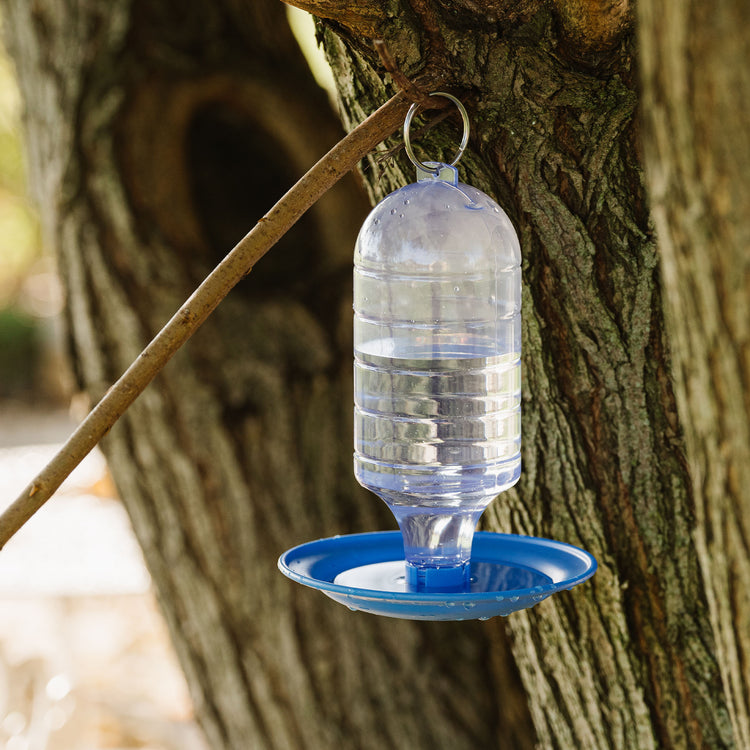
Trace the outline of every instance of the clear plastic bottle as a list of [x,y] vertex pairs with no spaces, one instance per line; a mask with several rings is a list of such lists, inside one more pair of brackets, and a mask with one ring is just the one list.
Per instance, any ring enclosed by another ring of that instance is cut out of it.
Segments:
[[354,281],[355,474],[359,482],[382,498],[394,513],[404,538],[408,584],[412,589],[441,591],[462,588],[467,584],[474,526],[491,499],[517,482],[521,469],[520,444],[521,259],[518,238],[505,212],[485,193],[459,182],[454,166],[429,164],[436,173],[419,170],[419,181],[394,192],[376,206],[365,221],[356,243]]

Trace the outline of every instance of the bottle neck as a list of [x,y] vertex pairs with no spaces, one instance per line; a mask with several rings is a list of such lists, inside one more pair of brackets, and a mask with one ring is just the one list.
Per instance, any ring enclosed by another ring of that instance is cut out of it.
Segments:
[[438,181],[445,182],[455,187],[458,185],[458,173],[456,167],[440,162],[426,162],[423,166],[431,168],[429,170],[425,169],[418,165],[416,169],[417,175],[417,182]]

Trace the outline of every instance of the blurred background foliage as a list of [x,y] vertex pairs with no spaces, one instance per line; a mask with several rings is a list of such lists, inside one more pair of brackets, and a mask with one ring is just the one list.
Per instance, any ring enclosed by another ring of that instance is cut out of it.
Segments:
[[2,253],[0,257],[0,304],[4,307],[18,303],[22,291],[23,281],[41,257],[41,246],[36,218],[26,199],[25,165],[20,131],[21,103],[11,63],[3,51],[0,55],[0,235],[2,239]]
[[24,154],[21,130],[22,107],[12,65],[4,51],[0,49],[0,398],[56,400],[64,387],[55,375],[52,360],[56,361],[59,344],[58,317],[61,307],[61,290],[55,273],[53,257],[43,250],[36,214],[27,197]]

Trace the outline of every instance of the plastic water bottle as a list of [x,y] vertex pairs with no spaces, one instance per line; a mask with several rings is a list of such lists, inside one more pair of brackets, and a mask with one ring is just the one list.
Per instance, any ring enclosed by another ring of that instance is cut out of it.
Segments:
[[521,468],[520,447],[521,255],[517,236],[506,213],[487,194],[459,182],[455,167],[429,162],[430,171],[418,169],[419,181],[393,192],[373,209],[360,231],[355,250],[354,293],[355,476],[361,484],[381,497],[393,511],[404,538],[407,583],[412,590],[447,591],[467,586],[474,529],[481,514],[494,497],[517,482]]

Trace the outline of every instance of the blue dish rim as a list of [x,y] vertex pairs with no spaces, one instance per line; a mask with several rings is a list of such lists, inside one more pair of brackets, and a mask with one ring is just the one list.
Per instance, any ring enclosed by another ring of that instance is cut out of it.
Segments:
[[[284,575],[302,585],[341,596],[404,603],[413,602],[430,603],[501,600],[532,595],[541,598],[564,589],[570,589],[593,576],[599,566],[596,559],[583,549],[567,543],[539,537],[491,532],[475,532],[472,553],[472,562],[485,562],[511,565],[538,573],[550,578],[548,573],[555,562],[577,563],[576,569],[569,572],[576,573],[527,589],[437,593],[387,591],[354,587],[333,583],[333,577],[343,571],[363,565],[404,559],[402,538],[400,531],[379,531],[322,538],[293,547],[282,554],[278,560],[278,567]],[[343,566],[330,578],[315,577],[312,573],[313,568],[328,560],[339,558],[345,560],[347,556],[364,551],[368,554],[356,561],[356,565]],[[508,551],[514,548],[539,552],[545,551],[555,553],[544,568],[515,559]],[[501,550],[506,554],[497,556]]]

